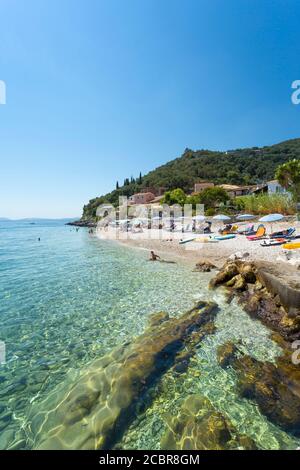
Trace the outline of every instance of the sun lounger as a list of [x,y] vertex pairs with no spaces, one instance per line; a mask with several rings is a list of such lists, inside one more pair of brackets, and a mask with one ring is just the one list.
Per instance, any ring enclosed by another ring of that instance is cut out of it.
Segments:
[[270,238],[287,238],[292,237],[296,229],[292,227],[291,227],[286,230],[281,231],[272,233],[270,236]]
[[237,233],[238,227],[238,225],[230,225],[230,224],[228,225],[222,229],[219,230],[219,232],[221,235],[225,235]]
[[255,235],[253,235],[247,236],[247,239],[251,241],[259,240],[266,236],[266,230],[264,226],[265,225],[259,225],[259,226]]
[[243,235],[254,235],[256,232],[256,230],[254,230],[254,224],[250,224],[252,225],[248,225],[248,227],[246,229],[242,230],[238,230],[238,232],[236,233]]

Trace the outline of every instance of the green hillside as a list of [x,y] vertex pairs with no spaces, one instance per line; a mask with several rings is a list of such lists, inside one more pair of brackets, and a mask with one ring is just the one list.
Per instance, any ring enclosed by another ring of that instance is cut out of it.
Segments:
[[256,147],[250,148],[231,150],[227,152],[221,152],[205,150],[194,151],[187,148],[182,156],[163,165],[143,176],[136,179],[125,179],[124,185],[107,194],[90,200],[88,204],[84,205],[82,219],[86,220],[95,218],[97,205],[106,202],[117,204],[119,195],[129,196],[143,188],[150,187],[181,188],[185,191],[189,191],[197,181],[205,180],[220,184],[224,183],[235,184],[257,184],[274,178],[275,169],[279,165],[288,161],[293,158],[300,158],[300,139],[293,139],[274,145],[260,148]]

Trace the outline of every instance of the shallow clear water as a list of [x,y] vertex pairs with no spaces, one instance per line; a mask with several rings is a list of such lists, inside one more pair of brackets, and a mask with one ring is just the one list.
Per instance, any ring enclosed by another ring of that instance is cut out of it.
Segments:
[[81,370],[93,359],[101,356],[119,344],[141,333],[146,325],[148,315],[156,311],[166,310],[173,316],[188,310],[197,298],[215,298],[221,307],[216,323],[217,333],[204,339],[186,374],[174,377],[170,371],[163,377],[151,406],[131,425],[120,444],[126,448],[159,448],[160,437],[165,427],[163,416],[166,411],[174,411],[188,394],[198,392],[207,396],[217,408],[228,416],[241,432],[247,432],[263,448],[293,448],[298,444],[295,439],[268,422],[259,412],[255,405],[237,397],[234,372],[221,370],[216,361],[216,347],[229,339],[243,339],[248,353],[263,360],[271,360],[280,352],[277,346],[269,337],[269,332],[259,323],[251,319],[236,305],[227,306],[221,293],[212,293],[207,290],[208,274],[193,273],[189,266],[146,262],[147,253],[93,238],[84,228],[77,231],[58,222],[40,223],[33,225],[26,223],[0,222],[0,339],[6,343],[6,364],[0,365],[0,448],[29,447],[21,431],[27,420],[28,410],[33,403],[37,406],[74,370]]

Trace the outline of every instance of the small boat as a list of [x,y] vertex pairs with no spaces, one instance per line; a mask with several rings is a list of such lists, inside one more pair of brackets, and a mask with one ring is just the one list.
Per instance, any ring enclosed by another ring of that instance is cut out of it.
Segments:
[[219,235],[213,237],[214,240],[220,241],[230,239],[236,238],[236,235],[232,234],[228,234],[226,235],[221,235],[217,236]]
[[297,243],[287,243],[283,245],[283,248],[286,249],[300,249],[300,242],[295,242]]
[[194,237],[190,238],[184,239],[180,241],[179,240],[179,244],[183,244],[191,242],[195,240],[196,238],[197,237]]
[[273,239],[265,240],[263,243],[259,244],[263,247],[277,246],[280,245],[284,244],[288,241],[284,238],[276,238],[278,239]]
[[200,237],[195,239],[195,242],[202,243],[217,243],[219,240],[214,239],[216,238],[208,237]]

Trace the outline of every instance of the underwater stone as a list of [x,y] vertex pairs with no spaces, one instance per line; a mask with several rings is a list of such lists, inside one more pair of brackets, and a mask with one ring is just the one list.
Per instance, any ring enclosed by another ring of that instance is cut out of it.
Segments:
[[131,342],[115,349],[109,354],[92,362],[79,376],[75,383],[67,381],[65,385],[56,393],[52,393],[43,403],[37,403],[33,405],[28,417],[29,426],[25,429],[33,448],[42,449],[106,449],[111,448],[116,440],[128,425],[135,415],[137,407],[150,387],[160,379],[161,375],[174,365],[177,353],[189,344],[192,334],[199,331],[208,324],[212,325],[217,309],[215,304],[200,301],[194,308],[177,318],[160,317],[165,320],[160,323],[149,326],[144,333]]
[[196,265],[194,271],[197,272],[209,272],[212,270],[217,269],[217,267],[209,261],[207,260],[200,260]]
[[217,356],[218,362],[222,368],[227,368],[235,360],[237,352],[238,352],[238,348],[235,344],[231,342],[228,342],[224,344],[219,346],[217,350]]
[[5,429],[7,430],[1,431],[0,436],[0,449],[4,450],[5,448],[6,450],[9,444],[9,443],[13,441],[15,433],[14,430],[10,429]]
[[238,435],[237,431],[230,422],[230,421],[214,408],[208,399],[200,395],[191,395],[184,401],[177,417],[167,416],[166,418],[167,430],[161,440],[161,449],[168,450],[223,450],[238,449],[242,448],[248,450],[256,449],[256,445],[252,439],[244,435]]
[[160,312],[152,314],[149,318],[148,323],[149,326],[156,326],[169,319],[169,314],[165,312]]
[[[300,368],[291,362],[291,352],[287,349],[283,355],[277,358],[275,364],[268,362],[263,363],[247,355],[242,355],[239,350],[239,358],[234,354],[230,356],[230,363],[237,373],[238,381],[238,388],[242,397],[256,401],[261,412],[271,421],[287,431],[300,435]],[[228,362],[228,358],[224,360],[224,368]]]

